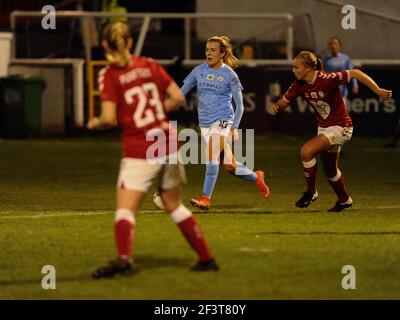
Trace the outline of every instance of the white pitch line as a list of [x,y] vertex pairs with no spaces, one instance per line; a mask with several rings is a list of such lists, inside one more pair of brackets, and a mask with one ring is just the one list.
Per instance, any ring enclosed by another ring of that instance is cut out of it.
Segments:
[[[104,215],[108,215],[113,216],[115,212],[111,210],[109,211],[99,211],[77,212],[72,211],[70,212],[64,212],[54,213],[54,211],[50,211],[53,213],[28,214],[24,215],[12,215],[12,211],[6,211],[0,212],[0,219],[29,218],[41,218],[73,216],[87,216]],[[210,213],[217,212],[224,212],[228,213],[233,212],[258,212],[263,209],[257,208],[251,209],[218,209],[210,211]],[[153,209],[155,210],[140,210],[138,214],[155,213],[166,213],[162,210]],[[194,211],[194,213],[198,213],[203,211]],[[7,214],[6,216],[2,216],[3,214]]]
[[238,251],[245,252],[258,252],[265,253],[269,253],[273,250],[266,248],[253,248],[243,247],[238,249],[240,250]]
[[[368,207],[353,207],[353,209],[357,211],[366,210],[385,210],[400,209],[400,205],[396,205],[398,206],[386,206]],[[350,210],[345,212],[351,212],[352,209],[347,209]]]
[[[111,209],[110,211],[84,212],[70,212],[50,213],[51,214],[44,213],[29,215],[13,215],[1,216],[2,213],[0,213],[0,219],[4,219],[23,218],[50,218],[55,217],[76,216],[85,216],[106,215],[114,216],[114,213]],[[159,210],[142,210],[144,211],[140,211],[140,213],[159,212],[163,212]],[[9,214],[12,212],[6,212]]]
[[377,209],[384,209],[382,210],[389,209],[400,209],[400,206],[383,206],[379,207],[365,208],[360,208],[363,209],[370,209],[368,210]]
[[[107,215],[114,216],[114,210],[108,211],[98,211],[76,212],[72,211],[68,212],[64,212],[54,213],[56,211],[50,211],[51,213],[30,214],[20,215],[11,215],[14,214],[10,211],[0,211],[0,219],[17,219],[22,218],[26,219],[49,218],[57,217],[76,216],[84,216]],[[265,208],[256,208],[248,209],[244,208],[238,209],[213,209],[207,212],[201,211],[194,211],[195,214],[200,213],[207,215],[214,213],[260,213],[264,210],[271,214],[276,213],[284,213],[288,211],[282,210],[273,210],[271,211]],[[376,207],[359,207],[361,208],[354,207],[354,211],[371,210],[387,210],[400,209],[400,206],[378,206]],[[155,209],[153,210],[143,210],[139,211],[139,214],[156,213],[165,213],[164,211]],[[296,214],[293,210],[289,210],[291,214]],[[351,213],[352,209],[349,209],[347,212]],[[307,213],[306,211],[302,211],[302,213]],[[320,212],[324,214],[324,211]]]

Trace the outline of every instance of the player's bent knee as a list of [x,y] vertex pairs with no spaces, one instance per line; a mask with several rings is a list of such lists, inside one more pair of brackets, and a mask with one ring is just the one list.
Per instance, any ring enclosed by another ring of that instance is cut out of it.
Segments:
[[118,222],[122,220],[124,220],[128,221],[132,224],[135,224],[135,216],[134,212],[129,209],[125,208],[120,208],[116,210],[115,215],[115,221]]
[[225,170],[231,173],[234,173],[236,169],[236,165],[234,164],[227,164],[223,163],[222,165]]
[[184,221],[192,216],[192,212],[186,207],[182,204],[181,204],[172,212],[170,214],[171,219],[175,222],[174,223],[178,224]]
[[327,163],[323,161],[322,160],[323,169],[325,174],[328,178],[336,176],[337,172],[336,162],[331,162]]
[[306,147],[303,146],[300,151],[300,154],[302,161],[310,161],[314,156],[314,154],[312,153],[310,148]]
[[177,202],[171,201],[163,201],[164,207],[164,209],[166,212],[171,214],[173,212],[181,205],[181,201]]
[[161,191],[160,194],[163,204],[165,210],[169,213],[173,212],[177,208],[181,205],[180,188],[181,187],[175,187],[173,188],[165,191]]

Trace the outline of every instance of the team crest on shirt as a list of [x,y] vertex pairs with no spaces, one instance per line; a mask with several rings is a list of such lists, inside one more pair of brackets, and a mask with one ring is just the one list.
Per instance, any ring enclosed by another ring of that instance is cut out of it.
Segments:
[[318,94],[320,98],[324,98],[324,92],[320,91],[319,90]]
[[221,76],[220,75],[217,79],[219,80],[217,81],[223,81],[225,79]]
[[207,79],[212,81],[213,79],[214,81],[215,75],[209,74],[208,74],[207,77]]
[[316,98],[314,99],[318,98],[317,92],[311,92],[311,98]]

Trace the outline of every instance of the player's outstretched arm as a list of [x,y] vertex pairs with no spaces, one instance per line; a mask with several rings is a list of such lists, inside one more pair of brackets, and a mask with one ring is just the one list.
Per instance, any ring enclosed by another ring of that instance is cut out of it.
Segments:
[[267,107],[267,111],[266,111],[268,115],[274,116],[282,109],[286,108],[289,104],[289,103],[281,98],[275,103]]
[[173,111],[178,107],[184,103],[185,98],[181,90],[177,84],[173,81],[168,87],[166,91],[168,96],[164,101],[164,106],[165,110],[167,113]]
[[90,119],[89,120],[87,124],[87,128],[91,130],[96,129],[105,129],[113,127],[117,125],[116,103],[111,101],[102,101],[101,104],[101,113],[99,117],[94,117]]
[[243,97],[241,90],[239,90],[232,93],[233,100],[235,105],[235,112],[232,126],[230,131],[232,135],[233,141],[237,141],[239,137],[238,132],[238,128],[242,117],[244,112],[244,108]]
[[365,85],[378,95],[384,99],[387,99],[392,97],[392,90],[387,90],[379,87],[372,78],[360,70],[356,69],[350,69],[352,70],[348,70],[350,74],[350,78],[354,78],[356,79]]

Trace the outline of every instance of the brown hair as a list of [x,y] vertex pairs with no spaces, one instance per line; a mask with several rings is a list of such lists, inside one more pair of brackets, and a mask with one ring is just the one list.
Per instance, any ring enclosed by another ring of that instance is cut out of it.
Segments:
[[220,44],[220,48],[221,52],[225,54],[223,58],[223,62],[233,69],[237,67],[240,63],[238,59],[234,56],[233,51],[233,49],[230,40],[227,36],[214,36],[207,39],[207,42],[216,42]]
[[295,60],[297,57],[297,59],[301,58],[308,66],[316,70],[323,70],[323,67],[322,62],[313,52],[309,51],[302,51],[296,55]]
[[103,34],[103,39],[107,42],[108,46],[113,52],[113,54],[106,54],[107,60],[119,67],[123,67],[128,64],[130,55],[128,47],[128,41],[131,37],[128,25],[124,23],[120,22],[109,23],[104,29]]
[[340,46],[341,47],[342,47],[342,43],[340,38],[337,36],[331,36],[329,39],[329,41],[333,40],[337,40]]

